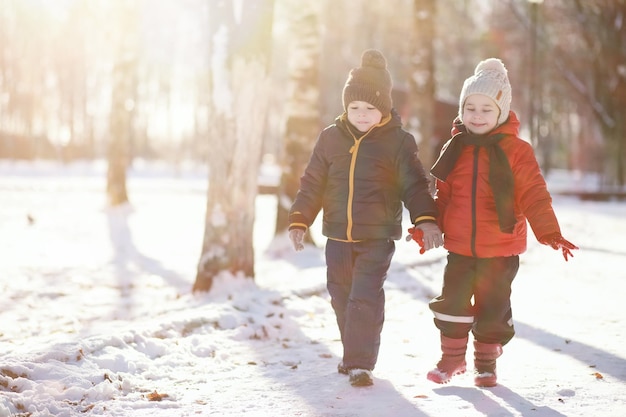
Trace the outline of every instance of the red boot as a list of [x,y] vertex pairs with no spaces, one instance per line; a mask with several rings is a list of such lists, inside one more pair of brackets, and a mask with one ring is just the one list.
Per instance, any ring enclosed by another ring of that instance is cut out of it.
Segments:
[[462,339],[454,339],[441,335],[441,347],[443,354],[435,369],[428,372],[427,379],[439,384],[444,384],[449,382],[453,376],[463,374],[466,370],[466,362],[465,357],[468,340],[468,336]]
[[502,344],[491,344],[474,341],[475,355],[474,353],[475,358],[474,362],[475,366],[475,371],[474,382],[476,387],[493,387],[497,385],[496,360],[503,353]]

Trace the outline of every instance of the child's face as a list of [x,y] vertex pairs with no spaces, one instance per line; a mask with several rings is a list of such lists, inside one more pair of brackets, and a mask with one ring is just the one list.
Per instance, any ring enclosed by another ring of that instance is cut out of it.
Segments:
[[349,122],[361,132],[366,132],[374,126],[380,123],[383,114],[374,106],[369,103],[361,101],[351,101],[347,107],[347,115]]
[[474,94],[467,97],[463,106],[462,121],[465,126],[471,133],[478,134],[485,134],[492,130],[496,127],[500,111],[495,102],[490,98],[481,94]]

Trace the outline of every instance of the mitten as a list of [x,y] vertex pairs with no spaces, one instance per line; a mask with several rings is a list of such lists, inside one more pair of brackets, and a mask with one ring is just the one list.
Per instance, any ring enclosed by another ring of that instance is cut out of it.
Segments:
[[550,246],[556,250],[561,250],[563,254],[565,260],[568,261],[568,256],[573,257],[571,250],[579,249],[578,247],[562,237],[560,233],[556,232],[545,236],[539,239],[540,243]]
[[289,239],[291,240],[293,247],[295,251],[300,251],[304,249],[303,240],[305,231],[299,228],[294,228],[289,231]]

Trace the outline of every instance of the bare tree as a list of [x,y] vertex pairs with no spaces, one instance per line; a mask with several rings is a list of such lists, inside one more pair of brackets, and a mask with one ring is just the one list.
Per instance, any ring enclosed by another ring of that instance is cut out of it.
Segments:
[[435,95],[434,58],[434,46],[435,28],[434,24],[436,9],[436,0],[414,0],[414,35],[413,39],[414,51],[411,57],[410,94],[414,110],[417,135],[417,141],[420,146],[420,158],[425,167],[429,167],[433,165],[435,147],[439,140],[434,137],[434,123],[436,99]]
[[[563,0],[531,4],[510,0],[506,7],[499,8],[501,13],[494,20],[503,26],[504,16],[514,14],[523,27],[515,30],[510,23],[502,40],[517,59],[517,67],[536,78],[537,86],[533,89],[533,79],[528,81],[527,92],[541,94],[537,110],[537,132],[544,169],[549,168],[552,160],[556,160],[559,153],[568,155],[566,161],[574,157],[571,144],[573,135],[580,138],[591,133],[595,140],[587,138],[585,142],[584,159],[596,159],[596,169],[604,175],[606,185],[622,187],[626,181],[626,125],[623,114],[626,103],[626,78],[624,67],[626,52],[623,47],[626,43],[626,2],[622,0],[567,1]],[[529,67],[524,56],[517,51],[525,45],[531,42],[536,37],[537,59],[534,67]],[[598,159],[598,144],[603,148],[604,156]],[[538,98],[531,96],[526,99],[529,103]],[[525,80],[518,76],[519,83]],[[523,87],[516,90],[523,93]],[[596,128],[601,134],[595,134]]]
[[111,205],[121,205],[128,201],[126,185],[126,172],[130,159],[130,143],[132,132],[132,125],[136,83],[137,53],[137,39],[136,34],[137,12],[135,2],[122,0],[115,3],[115,9],[120,27],[118,37],[115,41],[117,46],[112,74],[112,91],[108,146],[107,153],[108,164],[107,181],[107,194]]
[[[562,62],[559,70],[577,94],[583,97],[590,107],[601,129],[606,142],[606,158],[608,170],[607,175],[611,184],[621,187],[626,184],[626,122],[623,117],[626,106],[626,38],[626,1],[599,0],[592,2],[577,0],[563,3],[577,27],[577,33],[582,41],[582,50],[562,45],[559,49],[560,55],[565,57],[566,63]],[[582,67],[577,64],[581,57],[586,65]]]
[[210,134],[209,182],[203,244],[193,291],[209,291],[216,276],[223,271],[254,278],[254,259],[253,232],[257,183],[270,90],[269,67],[274,0],[245,0],[241,2],[210,2],[213,37],[212,130]]
[[[276,230],[277,235],[288,227],[288,210],[298,190],[300,177],[308,160],[320,127],[320,96],[319,75],[321,40],[321,35],[319,17],[321,3],[317,2],[297,3],[289,13],[292,18],[290,28],[290,46],[288,62],[289,71],[288,96],[285,107],[286,115],[286,124],[284,136],[284,153],[282,157],[283,174],[279,185]],[[310,233],[306,236],[310,239]]]

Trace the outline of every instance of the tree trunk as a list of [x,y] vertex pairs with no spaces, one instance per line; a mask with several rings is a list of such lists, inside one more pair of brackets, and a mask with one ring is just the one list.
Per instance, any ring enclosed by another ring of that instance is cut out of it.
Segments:
[[126,185],[126,171],[130,161],[130,144],[133,127],[133,114],[136,83],[137,54],[136,33],[136,11],[130,2],[118,1],[116,5],[120,24],[118,34],[119,38],[115,39],[117,49],[112,76],[112,94],[109,133],[109,142],[107,152],[108,163],[107,184],[107,193],[110,205],[116,206],[128,202],[128,197]]
[[419,149],[419,156],[427,172],[435,161],[434,151],[438,141],[434,136],[435,96],[434,57],[434,46],[435,30],[434,23],[436,8],[435,0],[414,0],[415,31],[414,38],[415,51],[411,61],[413,66],[410,79],[410,88],[414,111],[418,125],[413,127],[416,132]]
[[254,257],[253,232],[258,173],[260,164],[270,90],[268,71],[270,53],[273,10],[273,0],[245,0],[240,10],[236,9],[237,2],[210,2],[211,17],[220,28],[213,40],[215,63],[213,69],[212,107],[213,115],[209,162],[209,182],[203,243],[195,282],[192,288],[194,292],[209,291],[216,276],[223,272],[254,278]]
[[[320,128],[320,97],[319,74],[321,39],[319,23],[320,4],[315,2],[304,2],[297,5],[292,12],[291,32],[291,45],[289,55],[289,75],[288,96],[285,108],[287,115],[285,134],[285,146],[282,161],[283,172],[278,190],[278,201],[276,227],[276,235],[286,230],[288,226],[288,211],[299,188],[301,176],[307,163]],[[312,240],[309,232],[307,239]]]

